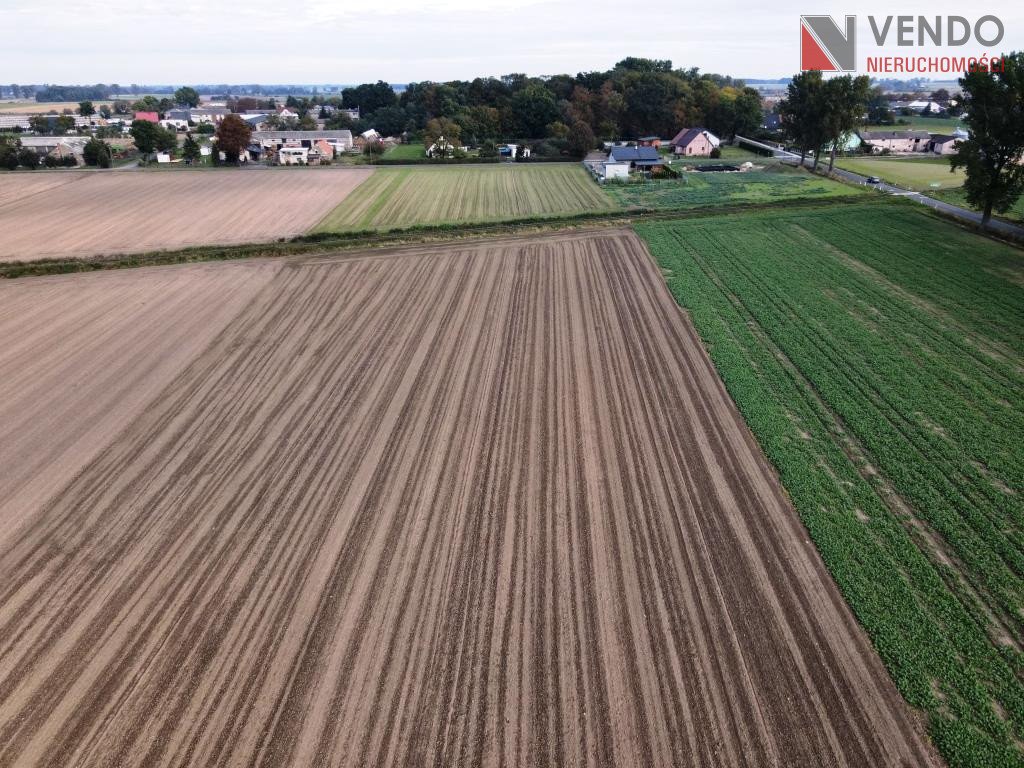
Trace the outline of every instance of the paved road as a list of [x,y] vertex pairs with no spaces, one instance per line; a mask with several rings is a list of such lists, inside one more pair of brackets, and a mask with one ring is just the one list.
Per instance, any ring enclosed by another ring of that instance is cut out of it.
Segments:
[[[907,198],[943,213],[980,226],[982,218],[980,213],[934,199],[925,195],[892,184],[884,183],[869,185],[881,192]],[[986,227],[991,231],[1018,240],[1024,240],[1024,226],[1017,225],[997,219],[991,219]],[[773,151],[777,158],[799,165],[800,159],[798,154],[744,138],[745,143],[753,144]],[[867,177],[856,173],[838,168],[834,168],[833,175],[853,183],[867,185]],[[813,158],[806,157],[804,163],[807,168],[813,167]],[[827,161],[819,164],[819,168],[823,165],[827,166]]]

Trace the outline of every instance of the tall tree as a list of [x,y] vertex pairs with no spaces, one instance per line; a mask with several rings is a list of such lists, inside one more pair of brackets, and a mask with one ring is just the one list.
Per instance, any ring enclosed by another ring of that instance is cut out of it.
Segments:
[[156,151],[157,134],[159,130],[159,126],[151,122],[143,120],[134,120],[131,125],[130,132],[137,150],[145,156],[151,154]]
[[93,137],[87,142],[83,148],[83,159],[88,166],[110,167],[111,153],[109,145],[99,138]]
[[994,211],[1003,214],[1018,200],[1024,190],[1024,51],[1002,56],[1002,71],[971,71],[959,80],[962,92],[962,106],[967,115],[963,118],[969,129],[969,137],[957,144],[957,154],[951,159],[951,170],[961,167],[967,172],[964,187],[968,203],[982,211],[982,227],[988,224]]
[[861,121],[870,95],[870,78],[866,76],[854,77],[848,75],[840,77],[835,77],[825,82],[821,102],[823,113],[822,118],[825,130],[825,140],[830,143],[830,154],[828,172],[832,173],[835,159],[840,143],[844,142]]
[[248,146],[252,132],[250,126],[239,116],[235,114],[230,114],[223,119],[216,131],[216,151],[223,152],[228,162],[237,163],[242,153]]
[[188,133],[182,146],[182,157],[190,163],[197,163],[201,158],[201,147],[198,141],[190,133]]
[[787,96],[779,104],[779,113],[785,135],[799,147],[802,166],[809,151],[815,150],[815,169],[818,161],[817,153],[825,139],[826,127],[824,121],[824,111],[822,107],[824,84],[821,71],[812,70],[794,75],[787,89]]
[[87,100],[79,102],[78,112],[81,117],[89,117],[95,114],[96,111],[92,101]]
[[199,94],[194,88],[188,87],[180,87],[174,93],[174,102],[179,105],[193,107],[198,107],[200,100]]

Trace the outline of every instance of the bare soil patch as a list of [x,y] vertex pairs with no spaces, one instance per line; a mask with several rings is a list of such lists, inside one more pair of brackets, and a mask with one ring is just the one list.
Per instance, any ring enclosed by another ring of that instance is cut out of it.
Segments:
[[[928,766],[934,759],[914,719],[843,601],[685,317],[679,312],[643,246],[631,233],[614,231],[288,262],[119,434],[0,544],[0,765],[396,765]],[[253,265],[230,264],[240,281]]]
[[0,197],[0,261],[61,257],[79,257],[179,248],[188,246],[261,242],[305,233],[327,213],[333,210],[373,171],[357,169],[319,168],[315,169],[80,172],[56,172],[35,177],[27,174],[7,174]]

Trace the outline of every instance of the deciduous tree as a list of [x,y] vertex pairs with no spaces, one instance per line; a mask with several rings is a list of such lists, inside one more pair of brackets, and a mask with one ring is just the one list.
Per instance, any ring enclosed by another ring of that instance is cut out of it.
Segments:
[[235,114],[230,114],[225,117],[217,128],[216,133],[216,150],[224,153],[228,162],[237,163],[243,151],[247,148],[251,138],[252,131],[249,125],[239,116]]
[[957,143],[957,154],[951,159],[951,170],[963,167],[966,172],[964,188],[968,202],[982,211],[982,226],[988,225],[993,212],[1004,213],[1019,199],[1024,189],[1024,51],[1003,56],[1002,71],[975,71],[966,73],[959,81],[962,92],[962,104],[966,114],[964,120],[969,129],[969,138]]

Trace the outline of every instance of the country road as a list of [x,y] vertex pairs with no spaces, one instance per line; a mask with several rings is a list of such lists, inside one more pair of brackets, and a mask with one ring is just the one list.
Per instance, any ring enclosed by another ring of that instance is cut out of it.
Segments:
[[[884,193],[907,198],[945,214],[979,225],[982,221],[982,215],[977,212],[937,200],[926,195],[885,182],[870,185]],[[1024,226],[1017,225],[998,219],[991,219],[987,226],[988,230],[1018,240],[1024,240]],[[800,155],[784,149],[779,149],[763,143],[737,136],[737,140],[747,144],[771,150],[777,158],[800,164]],[[836,167],[832,173],[838,178],[857,184],[866,184],[869,177]],[[807,157],[804,161],[805,167],[813,168],[813,158]]]

